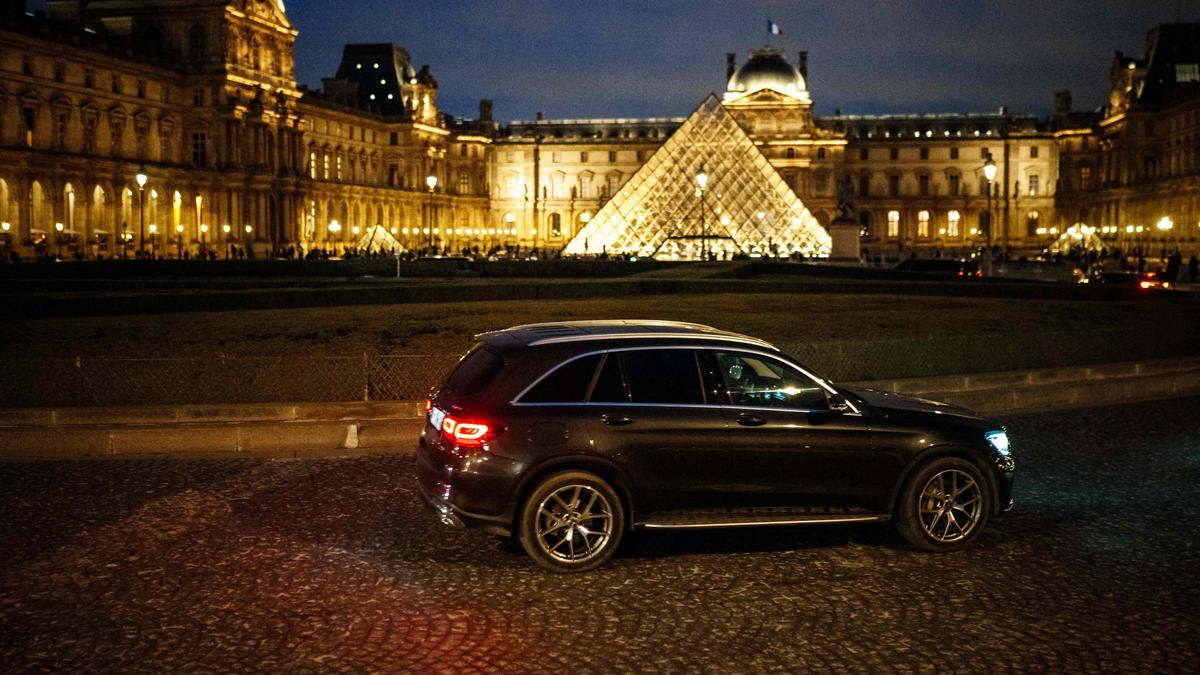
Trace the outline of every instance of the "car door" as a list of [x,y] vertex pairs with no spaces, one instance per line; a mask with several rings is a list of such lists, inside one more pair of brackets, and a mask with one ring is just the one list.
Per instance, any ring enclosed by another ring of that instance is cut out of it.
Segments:
[[642,514],[665,511],[706,508],[720,503],[727,489],[729,464],[726,423],[722,408],[706,398],[711,394],[704,391],[697,361],[697,348],[639,348],[608,352],[590,395],[588,429],[595,450],[621,465],[633,483],[635,509]]
[[902,467],[895,457],[876,450],[869,421],[854,408],[832,409],[829,403],[830,390],[804,370],[782,358],[763,352],[713,349],[714,368],[720,373],[729,405],[725,406],[731,451],[730,493],[732,505],[752,507],[851,507],[885,511],[887,496]]

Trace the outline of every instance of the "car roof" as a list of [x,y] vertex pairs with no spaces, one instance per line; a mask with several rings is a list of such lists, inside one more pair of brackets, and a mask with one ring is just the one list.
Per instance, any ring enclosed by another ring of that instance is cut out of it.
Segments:
[[535,346],[606,340],[643,340],[652,339],[711,340],[746,344],[778,351],[774,345],[760,339],[695,323],[655,320],[590,320],[541,323],[521,325],[502,330],[480,334],[475,338],[501,346]]

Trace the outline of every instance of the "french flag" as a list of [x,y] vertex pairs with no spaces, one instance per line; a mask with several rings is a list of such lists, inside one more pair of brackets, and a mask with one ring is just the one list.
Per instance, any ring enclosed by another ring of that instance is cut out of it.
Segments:
[[767,23],[767,29],[769,35],[783,35],[783,32],[779,25],[768,18]]

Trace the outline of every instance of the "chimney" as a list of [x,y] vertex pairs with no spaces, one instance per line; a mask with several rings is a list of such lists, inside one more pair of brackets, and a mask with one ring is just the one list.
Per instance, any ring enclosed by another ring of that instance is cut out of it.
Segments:
[[800,51],[798,57],[798,70],[807,83],[808,77],[807,63],[808,61],[808,51]]
[[1054,92],[1055,110],[1055,115],[1066,115],[1071,112],[1072,102],[1071,90],[1061,90]]
[[481,99],[479,103],[479,121],[489,122],[492,121],[493,100],[489,99]]
[[726,78],[727,80],[732,78],[736,70],[736,53],[727,53],[727,57]]
[[544,119],[544,113],[541,111],[537,111],[535,115],[535,120],[538,121],[543,121]]

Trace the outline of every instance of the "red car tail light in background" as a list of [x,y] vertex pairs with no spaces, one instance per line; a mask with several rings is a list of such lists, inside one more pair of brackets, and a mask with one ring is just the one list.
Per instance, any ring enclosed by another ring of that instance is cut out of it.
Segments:
[[481,446],[494,435],[494,430],[486,423],[471,421],[461,421],[447,415],[442,423],[442,431],[459,445],[464,446]]

